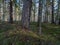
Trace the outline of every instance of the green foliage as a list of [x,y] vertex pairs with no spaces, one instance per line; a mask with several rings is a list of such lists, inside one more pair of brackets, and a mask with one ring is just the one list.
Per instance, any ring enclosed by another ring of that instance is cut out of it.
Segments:
[[[60,39],[59,41],[60,38],[59,36],[60,32],[59,34],[60,31],[60,27],[59,29],[60,26],[58,25],[53,24],[49,24],[43,23],[42,26],[42,33],[44,34],[40,35],[39,35],[36,33],[34,32],[37,32],[37,28],[35,27],[37,27],[37,23],[36,22],[32,22],[30,25],[31,31],[25,30],[20,28],[19,25],[21,23],[17,24],[17,22],[13,24],[5,23],[0,23],[0,28],[1,26],[0,31],[0,45],[3,45],[1,44],[6,45],[12,44],[19,45],[38,45],[39,44],[39,40],[43,40],[41,41],[45,44],[49,42],[51,45],[51,43],[55,43],[57,45],[58,44],[59,45]],[[5,29],[2,29],[3,28]],[[18,28],[18,29],[17,30],[17,28]],[[2,32],[2,30],[3,30],[3,31]]]

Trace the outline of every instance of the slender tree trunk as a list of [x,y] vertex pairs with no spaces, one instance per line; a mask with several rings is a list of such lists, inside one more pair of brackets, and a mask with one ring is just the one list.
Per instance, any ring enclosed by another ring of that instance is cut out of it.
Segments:
[[29,29],[30,20],[31,12],[32,0],[24,0],[23,3],[23,7],[22,18],[22,27],[28,29]]
[[59,21],[59,25],[60,23],[60,0],[58,2],[58,16],[59,18],[58,17]]
[[15,0],[14,4],[15,8],[15,16],[14,14],[15,18],[14,16],[16,22],[17,20],[17,3],[16,5],[17,1]]
[[14,16],[16,22],[16,8],[14,4],[14,9],[15,7],[14,12]]
[[43,18],[43,22],[46,22],[46,0],[43,0],[43,5],[44,13]]
[[2,4],[0,0],[0,22],[1,20],[1,9],[2,7],[1,6]]
[[13,23],[13,9],[12,4],[12,0],[10,0],[10,18],[9,22],[12,23]]
[[54,23],[54,0],[52,0],[52,23]]
[[21,4],[21,0],[19,0],[19,22],[21,19],[21,10],[20,6]]
[[60,24],[60,0],[58,0],[58,4],[57,15],[56,20],[56,24]]
[[33,7],[33,11],[34,15],[33,13],[34,17],[34,20],[33,20],[35,23],[35,19],[36,7],[36,2],[34,1]]
[[56,21],[55,22],[57,26],[59,23],[59,0],[58,3],[58,7],[57,12]]
[[3,0],[3,18],[2,16],[4,22],[5,20],[5,0]]
[[46,12],[45,17],[45,21],[47,24],[48,20],[48,8],[46,4],[46,10],[45,14]]
[[38,26],[39,34],[41,34],[41,24],[42,12],[42,0],[39,0],[39,5],[38,16]]
[[58,0],[58,5],[57,16],[57,24],[60,24],[60,0]]

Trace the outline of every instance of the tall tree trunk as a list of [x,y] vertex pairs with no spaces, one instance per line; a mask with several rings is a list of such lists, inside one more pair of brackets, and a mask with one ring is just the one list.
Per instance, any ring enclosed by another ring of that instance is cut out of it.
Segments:
[[58,16],[59,18],[58,17],[59,21],[59,25],[60,23],[60,0],[58,2]]
[[13,9],[12,4],[12,0],[10,0],[10,18],[9,22],[12,23],[13,23]]
[[17,20],[17,13],[16,4],[15,7],[15,15],[14,16],[16,22]]
[[60,24],[60,0],[58,0],[58,4],[57,15],[56,19],[57,18],[56,20],[56,24]]
[[49,17],[48,12],[49,6],[48,8],[49,4],[47,4],[51,1],[49,0],[50,1],[46,0],[46,4],[45,7],[46,11],[45,14],[46,12],[45,17],[45,22],[48,23],[48,15]]
[[39,34],[41,34],[41,24],[42,12],[42,0],[39,0],[39,5],[38,16],[38,26]]
[[46,4],[46,8],[45,17],[45,21],[47,24],[48,20],[48,6]]
[[17,0],[14,0],[14,9],[15,7],[14,12],[15,12],[14,15],[15,13],[14,17],[16,22],[17,20]]
[[4,22],[5,20],[5,0],[3,0],[3,18],[2,16]]
[[52,23],[54,23],[54,0],[52,0]]
[[[38,34],[41,35],[42,33],[41,26],[42,22],[41,24],[42,18],[42,9],[43,5],[42,4],[42,0],[39,0],[39,5],[38,16]],[[39,45],[43,45],[43,44],[42,40],[39,40],[40,44],[39,42]]]
[[56,21],[55,22],[57,26],[59,23],[59,0],[58,1],[58,6],[56,18]]
[[1,20],[1,10],[2,6],[1,8],[2,2],[1,0],[0,2],[0,22]]
[[22,27],[28,29],[29,29],[30,19],[31,13],[32,1],[33,0],[24,0],[23,3],[23,7],[22,18]]
[[36,0],[34,0],[32,7],[33,5],[33,14],[34,20],[32,21],[36,22],[35,21],[36,10]]
[[21,8],[21,0],[19,0],[19,22],[21,19],[21,11],[22,13],[20,6]]

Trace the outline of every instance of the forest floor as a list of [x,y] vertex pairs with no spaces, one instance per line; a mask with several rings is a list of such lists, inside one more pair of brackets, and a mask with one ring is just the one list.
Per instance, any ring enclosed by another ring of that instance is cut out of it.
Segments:
[[[52,44],[52,43],[56,43],[54,45],[60,45],[60,25],[50,24],[49,23],[42,23],[42,35],[38,35],[38,33],[37,32],[39,31],[37,30],[37,23],[36,22],[33,22],[30,24],[30,28],[31,30],[25,30],[21,28],[21,26],[20,26],[20,22],[15,22],[14,24],[10,24],[6,22],[2,22],[0,23],[0,45],[40,45],[40,40],[42,40],[42,41],[44,45],[50,44],[49,43]],[[46,44],[46,43],[48,43]],[[52,42],[52,43],[51,43]]]

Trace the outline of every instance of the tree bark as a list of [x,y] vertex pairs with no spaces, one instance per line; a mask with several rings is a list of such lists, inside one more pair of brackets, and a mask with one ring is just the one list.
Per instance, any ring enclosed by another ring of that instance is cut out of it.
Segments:
[[41,25],[42,13],[42,0],[39,0],[39,5],[38,16],[38,28],[39,32],[38,30],[39,34],[41,34]]
[[60,1],[58,0],[58,7],[57,12],[56,21],[56,25],[60,24],[60,9],[59,11],[60,7]]
[[30,19],[31,13],[32,1],[33,0],[24,0],[23,3],[23,8],[22,17],[22,21],[21,19],[22,23],[22,27],[28,29],[29,29]]
[[59,25],[60,23],[60,0],[58,2],[58,13]]
[[54,0],[52,0],[52,23],[54,23]]
[[13,9],[12,4],[13,4],[12,0],[10,0],[10,17],[9,22],[12,23],[13,23]]
[[2,16],[3,20],[4,22],[5,20],[5,8],[6,4],[5,6],[5,0],[3,0],[3,18]]

